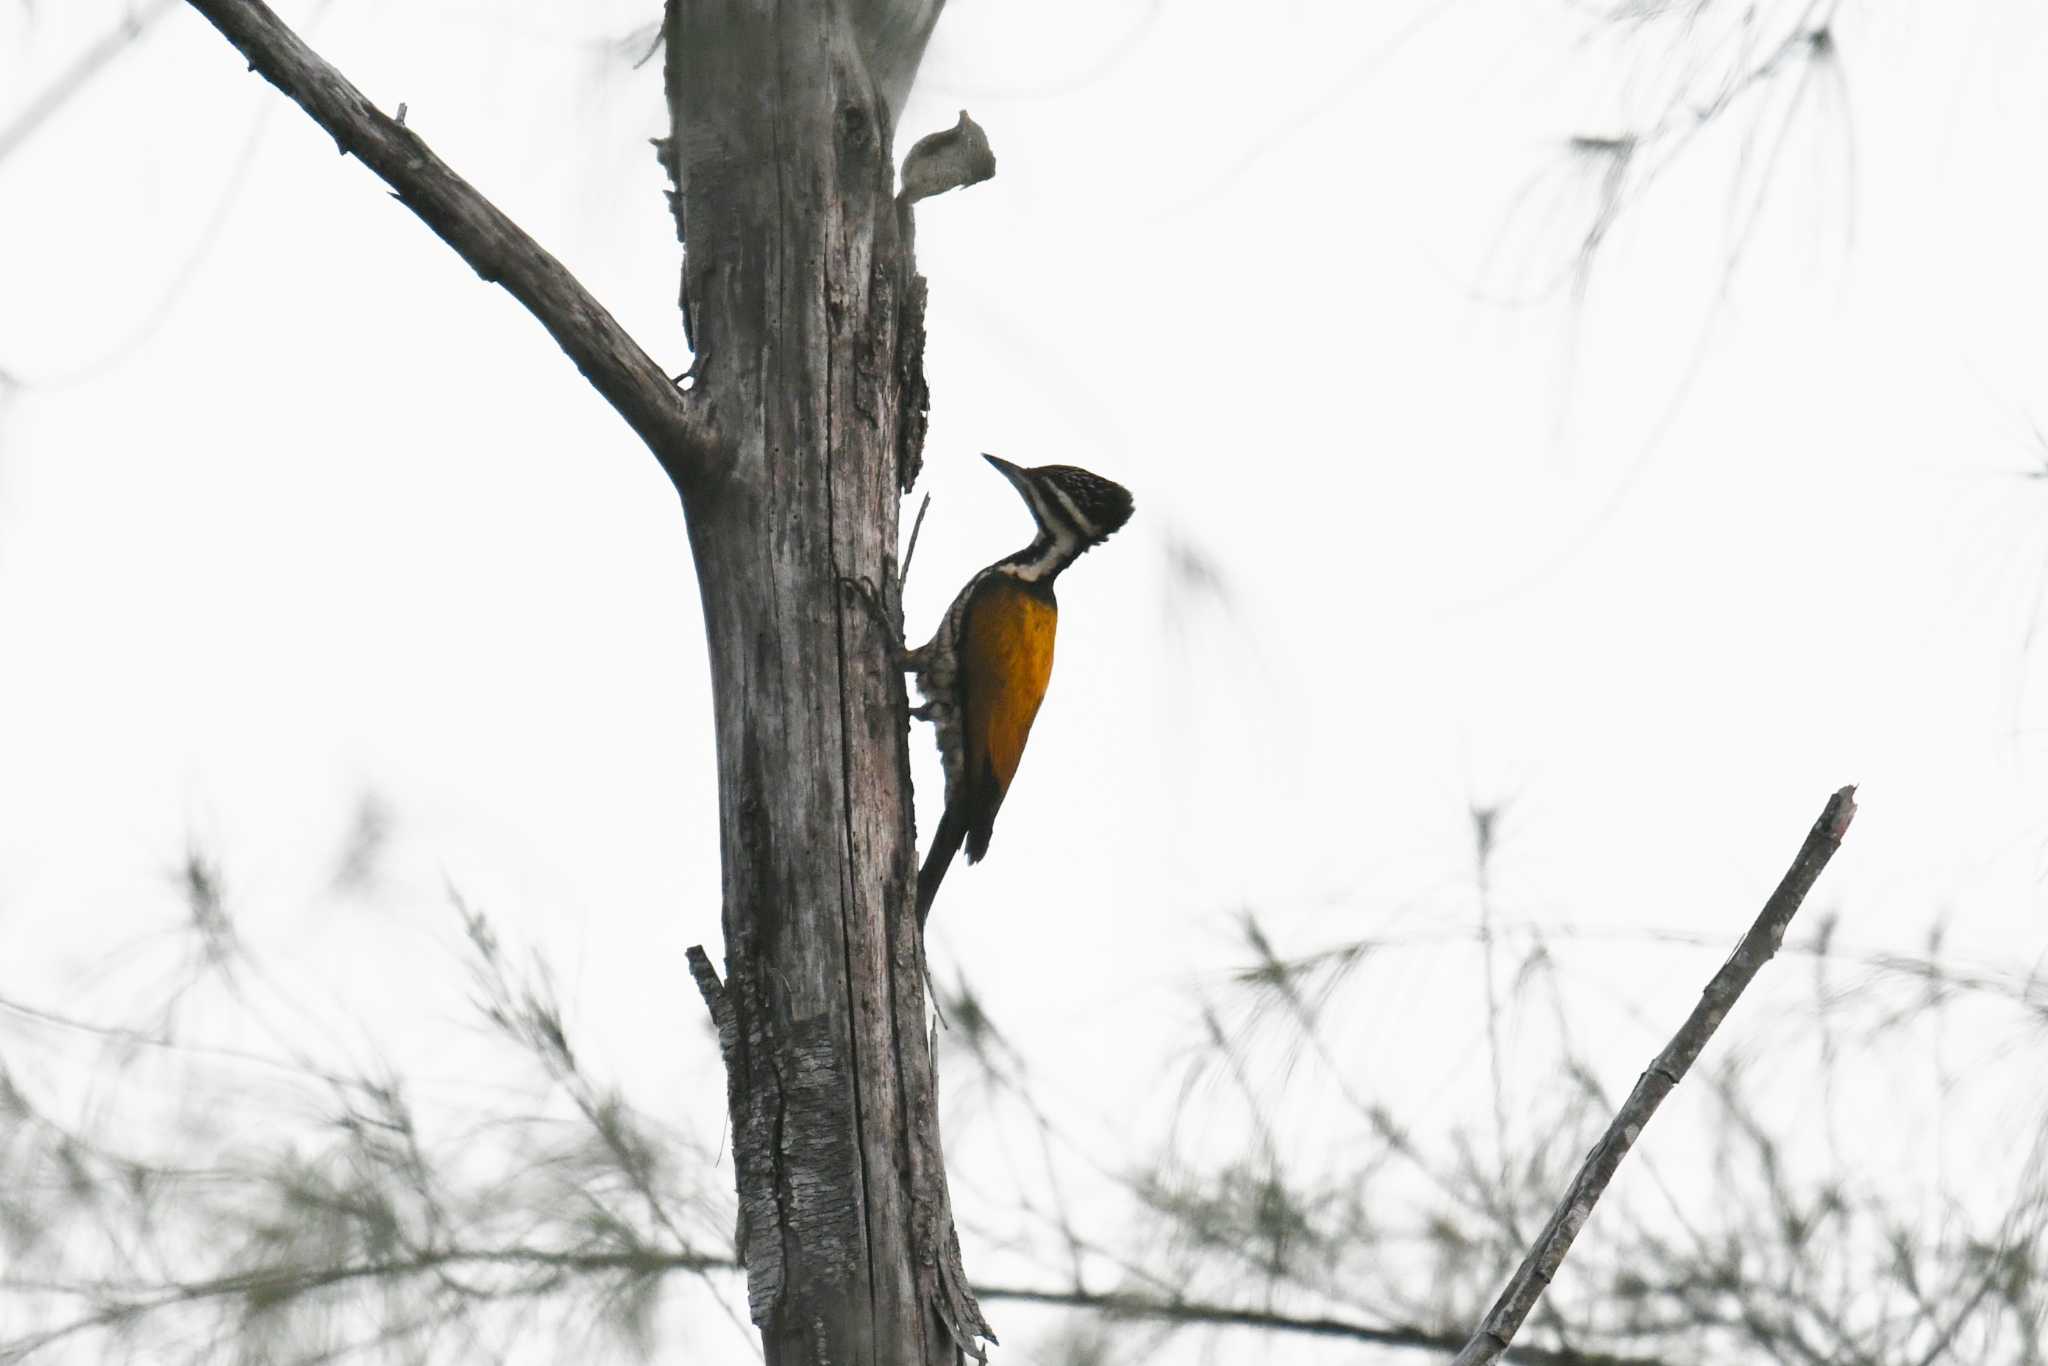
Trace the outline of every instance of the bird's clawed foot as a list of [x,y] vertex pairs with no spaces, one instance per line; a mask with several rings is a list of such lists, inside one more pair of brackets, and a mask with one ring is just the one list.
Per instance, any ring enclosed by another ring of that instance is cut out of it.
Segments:
[[892,658],[901,666],[910,653],[906,647],[900,629],[892,619],[884,604],[879,590],[873,581],[867,577],[841,574],[838,579],[839,587],[862,602],[877,625],[883,632],[889,643]]

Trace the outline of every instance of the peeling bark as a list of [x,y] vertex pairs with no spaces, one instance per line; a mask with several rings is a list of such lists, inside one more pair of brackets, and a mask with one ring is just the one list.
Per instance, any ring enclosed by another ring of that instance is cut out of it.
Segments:
[[556,260],[294,35],[260,0],[190,0],[258,69],[374,171],[473,268],[517,296],[649,445],[681,492],[696,560],[710,655],[718,752],[726,980],[698,948],[688,963],[714,1019],[727,1072],[740,1216],[736,1239],[769,1366],[938,1366],[993,1340],[965,1279],[947,1195],[914,895],[915,859],[904,684],[888,629],[841,584],[865,580],[898,622],[897,503],[920,467],[927,396],[922,366],[924,282],[914,271],[909,203],[893,196],[892,128],[943,0],[669,0],[665,28],[671,132],[656,141],[685,253],[683,324],[695,350],[692,392],[682,393]]
[[[990,1335],[963,1277],[946,1189],[913,896],[915,873],[904,687],[886,630],[842,582],[872,583],[895,620],[898,498],[918,469],[924,429],[923,284],[913,265],[909,210],[894,199],[893,121],[939,6],[797,0],[735,7],[726,0],[669,0],[666,82],[673,126],[660,150],[675,179],[677,228],[685,237],[684,312],[696,349],[693,396],[708,414],[720,459],[680,480],[700,579],[714,687],[722,829],[726,981],[692,963],[718,1023],[728,1074],[749,1305],[771,1363],[951,1363]],[[898,23],[915,33],[906,68]]]

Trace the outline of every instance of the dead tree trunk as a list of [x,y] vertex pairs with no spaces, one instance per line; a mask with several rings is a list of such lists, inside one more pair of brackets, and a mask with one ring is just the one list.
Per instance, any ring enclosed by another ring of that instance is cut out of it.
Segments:
[[[665,23],[671,132],[661,143],[686,252],[682,318],[695,350],[692,390],[683,394],[563,267],[432,153],[417,132],[380,110],[257,0],[189,0],[271,81],[291,96],[486,279],[501,284],[538,318],[671,473],[687,511],[712,659],[721,805],[726,982],[696,948],[689,965],[717,1020],[727,1071],[749,1301],[771,1366],[912,1366],[952,1362],[990,1336],[962,1275],[943,1169],[921,971],[903,679],[877,616],[843,582],[866,580],[896,620],[897,505],[918,470],[924,426],[923,283],[913,267],[908,200],[893,197],[892,130],[943,0],[669,0]],[[934,170],[946,156],[925,159],[918,193],[988,174],[986,148],[956,135],[950,146],[979,153],[980,170]]]
[[682,479],[715,679],[727,974],[722,989],[701,958],[693,964],[719,1023],[728,1077],[749,1300],[771,1363],[950,1363],[987,1331],[961,1276],[940,1155],[918,936],[904,685],[880,623],[844,581],[874,584],[894,616],[899,498],[917,472],[924,425],[921,280],[912,261],[909,209],[895,200],[893,124],[939,4],[834,0],[670,0],[667,16],[668,161],[686,255],[682,306],[696,356],[693,393],[716,436],[714,457]]

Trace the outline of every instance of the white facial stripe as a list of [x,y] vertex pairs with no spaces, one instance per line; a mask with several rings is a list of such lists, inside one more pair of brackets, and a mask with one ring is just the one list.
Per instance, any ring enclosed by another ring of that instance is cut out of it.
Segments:
[[1064,509],[1066,525],[1076,529],[1082,538],[1093,536],[1094,528],[1062,486],[1055,483],[1049,485],[1052,495]]
[[1057,512],[1050,505],[1043,488],[1037,481],[1026,478],[1022,483],[1022,487],[1029,502],[1035,519],[1041,526],[1050,529],[1057,521]]
[[1007,571],[1023,581],[1036,582],[1064,567],[1098,537],[1093,525],[1083,514],[1071,495],[1055,481],[1035,479],[1027,475],[1012,481],[1029,504],[1040,529],[1039,538],[1031,548],[1038,553],[1028,561],[1011,563]]
[[1055,569],[1071,562],[1082,543],[1082,539],[1062,523],[1054,522],[1047,529],[1045,542],[1039,555],[1031,561],[1017,566],[1013,572],[1019,578],[1028,582],[1034,582]]

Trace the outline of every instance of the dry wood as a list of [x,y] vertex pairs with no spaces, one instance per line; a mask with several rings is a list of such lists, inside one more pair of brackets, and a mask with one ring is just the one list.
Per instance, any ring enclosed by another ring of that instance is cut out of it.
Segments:
[[1620,1164],[1665,1097],[1679,1083],[1759,970],[1777,951],[1789,923],[1840,844],[1855,814],[1854,786],[1844,786],[1829,799],[1786,874],[1732,954],[1710,980],[1690,1015],[1645,1071],[1579,1169],[1564,1196],[1497,1301],[1454,1360],[1453,1366],[1482,1366],[1500,1357],[1558,1270]]
[[414,131],[382,113],[255,0],[189,0],[265,74],[372,170],[484,277],[501,283],[534,313],[661,460],[684,498],[711,658],[720,791],[725,981],[700,951],[689,962],[717,1022],[728,1079],[749,1304],[771,1366],[940,1366],[992,1339],[961,1270],[938,1134],[936,1087],[912,896],[915,874],[904,681],[882,626],[837,591],[848,577],[883,585],[894,601],[898,499],[920,468],[926,398],[922,365],[924,283],[912,264],[910,211],[894,199],[893,125],[943,0],[783,0],[772,6],[670,0],[664,22],[670,131],[658,141],[685,255],[684,326],[697,354],[684,395],[565,270],[430,152]]
[[912,263],[910,213],[894,199],[893,104],[904,66],[872,67],[887,34],[863,23],[877,14],[926,34],[938,7],[789,0],[772,7],[734,6],[723,0],[671,0],[667,14],[668,162],[685,262],[682,298],[696,347],[695,388],[721,437],[720,461],[684,486],[711,653],[723,836],[724,1009],[729,1015],[728,1081],[750,1307],[771,1363],[949,1364],[991,1336],[961,1270],[938,1134],[937,1093],[911,888],[916,880],[904,680],[882,620],[838,590],[845,579],[878,584],[888,620],[898,620],[896,554],[901,483],[917,465],[923,437],[923,284]]
[[537,318],[601,395],[619,412],[677,481],[704,458],[711,439],[689,399],[564,266],[436,156],[414,130],[382,112],[349,81],[311,49],[259,0],[189,0],[247,59],[250,66],[297,103],[334,138],[342,153],[355,155],[486,281],[499,284]]

